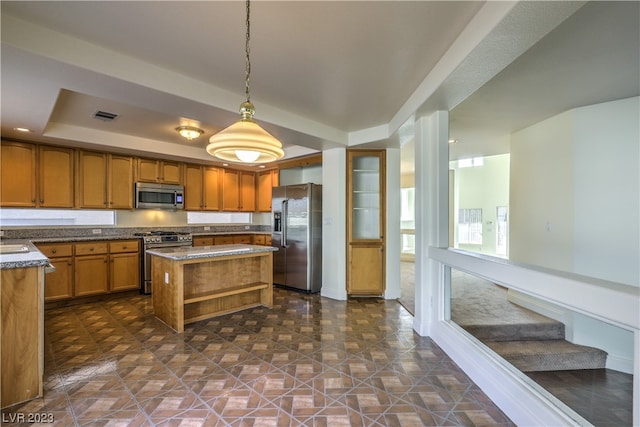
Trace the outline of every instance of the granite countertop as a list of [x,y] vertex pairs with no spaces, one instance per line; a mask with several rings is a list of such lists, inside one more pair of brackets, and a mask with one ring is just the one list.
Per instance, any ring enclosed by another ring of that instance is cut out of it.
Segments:
[[23,247],[27,249],[23,252],[13,253],[0,253],[0,269],[35,267],[45,266],[49,265],[49,259],[37,249],[35,245],[29,240],[18,239],[14,240],[4,240],[1,246],[17,245],[15,247]]
[[169,259],[176,261],[187,260],[202,258],[211,258],[235,255],[269,252],[277,251],[278,249],[270,246],[266,246],[242,244],[229,244],[227,245],[221,245],[194,247],[185,247],[163,248],[153,249],[147,250],[147,253],[153,255]]

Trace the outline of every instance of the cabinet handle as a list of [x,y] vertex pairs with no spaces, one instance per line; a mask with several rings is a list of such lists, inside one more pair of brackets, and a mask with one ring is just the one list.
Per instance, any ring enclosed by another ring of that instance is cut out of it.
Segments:
[[92,247],[88,250],[93,251],[94,251],[94,248]]
[[57,251],[58,250],[54,249],[53,248],[52,253],[56,254],[54,253],[57,253]]
[[70,261],[69,260],[67,264],[70,266],[72,265],[72,262]]
[[40,203],[44,203],[44,199],[40,199]]

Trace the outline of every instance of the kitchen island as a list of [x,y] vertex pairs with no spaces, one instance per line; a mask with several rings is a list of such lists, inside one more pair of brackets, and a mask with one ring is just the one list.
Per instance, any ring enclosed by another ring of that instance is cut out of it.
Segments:
[[272,254],[276,247],[241,244],[198,247],[179,247],[149,250],[147,252],[151,257],[152,281],[152,298],[155,315],[161,320],[178,332],[183,332],[185,324],[261,305],[271,308],[273,303]]
[[44,287],[44,272],[50,261],[34,245],[27,241],[16,240],[0,243],[0,407],[4,408],[11,405],[43,396],[44,350],[44,325],[43,321]]

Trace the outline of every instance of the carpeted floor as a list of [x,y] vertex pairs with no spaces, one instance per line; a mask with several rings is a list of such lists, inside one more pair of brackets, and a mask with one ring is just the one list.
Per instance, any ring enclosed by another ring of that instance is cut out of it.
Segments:
[[401,261],[401,284],[400,282],[401,297],[397,299],[405,308],[408,311],[413,315],[415,315],[415,264],[412,262]]

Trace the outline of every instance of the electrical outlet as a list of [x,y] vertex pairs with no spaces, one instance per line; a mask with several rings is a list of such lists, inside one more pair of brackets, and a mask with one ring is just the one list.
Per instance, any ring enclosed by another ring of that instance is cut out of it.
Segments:
[[97,235],[102,234],[102,230],[100,229],[92,229],[92,233],[95,235]]
[[2,230],[0,230],[0,237],[4,237],[4,231]]
[[211,227],[210,229],[210,226],[204,226],[203,229],[204,227],[204,231],[210,231]]
[[246,230],[250,230],[250,226],[248,225],[247,225],[243,228]]
[[169,284],[169,274],[170,273],[166,272],[164,274],[164,280],[165,284]]

